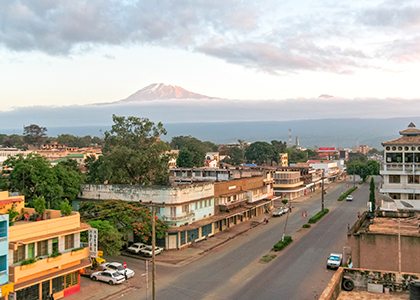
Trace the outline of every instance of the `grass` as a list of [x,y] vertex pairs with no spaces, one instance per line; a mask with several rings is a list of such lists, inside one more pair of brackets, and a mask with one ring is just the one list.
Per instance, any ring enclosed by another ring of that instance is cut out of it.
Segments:
[[344,193],[338,198],[338,201],[342,201],[355,190],[359,187],[354,186],[356,187],[353,187],[348,190]]
[[274,245],[272,250],[277,252],[282,250],[293,241],[291,236],[285,236],[284,239],[284,241],[281,241],[281,240]]
[[320,219],[326,214],[329,212],[329,209],[324,209],[324,210],[317,213],[316,215],[309,219],[308,223],[312,224],[317,222]]
[[305,224],[301,227],[304,228],[309,228],[312,226],[309,224]]
[[277,256],[273,254],[269,254],[264,256],[260,259],[261,264],[262,263],[267,263],[269,262]]

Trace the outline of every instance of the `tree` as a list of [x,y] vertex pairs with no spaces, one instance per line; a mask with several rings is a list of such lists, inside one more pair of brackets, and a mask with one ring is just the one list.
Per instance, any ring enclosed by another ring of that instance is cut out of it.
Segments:
[[90,155],[86,157],[85,162],[86,174],[85,172],[86,178],[86,183],[92,184],[102,184],[106,181],[107,181],[111,173],[109,169],[105,163],[104,162],[104,158],[102,155],[98,157],[98,160],[94,155]]
[[[120,254],[119,250],[121,249],[124,244],[123,238],[123,234],[122,234],[106,220],[97,220],[88,222],[92,228],[98,228],[98,248],[104,251],[104,255],[114,256]],[[87,233],[81,237],[83,242],[88,242],[88,237]]]
[[62,193],[63,195],[63,189],[60,185],[57,177],[46,158],[38,154],[31,153],[25,158],[21,154],[16,156],[10,157],[2,164],[12,171],[7,170],[3,172],[9,174],[7,189],[10,191],[18,191],[26,197],[30,204],[33,199],[43,196],[53,209],[58,209]]
[[81,172],[77,165],[77,161],[68,159],[68,160],[60,162],[52,168],[53,171],[62,190],[61,198],[66,198],[71,200],[75,200],[78,193],[80,192],[81,186],[84,180],[84,176]]
[[266,142],[254,142],[246,149],[245,153],[245,157],[248,162],[251,163],[255,162],[256,164],[261,165],[265,163],[268,163],[268,161],[274,161],[278,162],[278,154],[274,146]]
[[245,151],[242,149],[238,147],[231,147],[229,150],[228,154],[230,158],[226,157],[223,161],[229,164],[236,166],[243,164],[244,160],[244,155]]
[[272,140],[271,143],[276,149],[278,153],[285,153],[285,151],[287,147],[287,143],[285,142],[278,141],[276,140]]
[[[139,203],[132,203],[119,200],[109,200],[100,203],[96,203],[85,201],[80,204],[79,211],[84,221],[97,220],[108,220],[112,226],[118,229],[121,233],[126,234],[132,232],[141,237],[143,241],[147,242],[150,238],[152,234],[152,223],[151,221],[152,215],[149,209]],[[156,219],[155,230],[157,238],[164,238],[168,225],[159,219]]]
[[33,205],[36,212],[37,213],[42,216],[46,209],[46,202],[44,198],[42,197],[38,197],[34,199],[33,200]]
[[45,142],[47,136],[46,135],[46,131],[47,131],[46,127],[41,127],[35,124],[30,124],[32,125],[26,126],[24,127],[23,138],[24,142],[28,144],[28,145],[32,145],[37,149],[39,149],[41,145]]
[[105,132],[105,144],[103,150],[104,162],[112,172],[109,177],[109,183],[116,184],[141,184],[148,185],[152,184],[161,185],[167,185],[169,181],[169,163],[170,155],[166,153],[169,149],[165,143],[161,141],[159,137],[167,133],[160,122],[156,125],[147,118],[127,117],[120,117],[113,115],[114,124],[111,130]]
[[177,161],[177,166],[183,168],[191,168],[195,166],[194,163],[194,154],[185,147],[184,147],[179,151]]

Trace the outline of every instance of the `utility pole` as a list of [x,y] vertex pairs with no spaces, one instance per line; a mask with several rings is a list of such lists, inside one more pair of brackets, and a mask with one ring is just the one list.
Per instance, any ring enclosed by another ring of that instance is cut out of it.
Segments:
[[155,235],[155,211],[153,207],[152,208],[152,300],[155,300],[155,242],[156,244]]
[[322,201],[322,210],[320,211],[324,211],[324,169],[322,172],[322,199],[321,197]]
[[145,260],[146,268],[146,300],[149,300],[148,295],[148,290],[149,286],[148,279],[148,275],[149,271],[148,270],[148,260]]

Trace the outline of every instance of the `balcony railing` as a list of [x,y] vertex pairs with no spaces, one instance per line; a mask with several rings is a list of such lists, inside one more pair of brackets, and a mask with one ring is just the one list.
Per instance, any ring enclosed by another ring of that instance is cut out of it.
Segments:
[[384,171],[398,171],[409,172],[413,172],[413,167],[414,169],[414,171],[420,171],[420,164],[416,163],[386,163],[381,165],[381,170]]
[[190,211],[190,212],[183,213],[181,214],[165,216],[162,216],[163,221],[169,221],[167,222],[174,221],[182,221],[187,220],[191,218],[195,217],[195,213],[194,211]]

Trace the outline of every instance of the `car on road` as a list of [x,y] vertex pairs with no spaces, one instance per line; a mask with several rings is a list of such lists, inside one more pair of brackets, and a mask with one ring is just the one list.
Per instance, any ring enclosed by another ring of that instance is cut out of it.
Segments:
[[99,272],[92,273],[91,276],[90,276],[93,281],[103,281],[108,283],[111,285],[120,284],[124,282],[125,281],[125,277],[118,272],[112,271],[97,271]]
[[129,248],[128,246],[127,251],[137,254],[139,254],[142,249],[143,249],[148,245],[146,245],[142,243],[136,243],[132,244]]
[[284,207],[283,208],[283,212],[284,214],[289,212],[289,208],[290,207],[286,206]]
[[136,273],[132,270],[128,268],[124,268],[124,267],[121,263],[115,262],[111,262],[113,263],[105,263],[102,265],[104,269],[105,270],[115,272],[117,272],[124,276],[128,279],[134,276],[135,274]]
[[346,201],[353,201],[354,198],[353,195],[348,195],[346,199]]
[[281,216],[284,212],[283,211],[283,207],[277,207],[273,213],[273,215],[272,213],[273,217],[277,217]]
[[328,270],[330,268],[333,269],[337,269],[341,266],[342,258],[342,254],[331,253],[329,257],[327,259],[327,263],[326,265]]
[[[141,254],[145,256],[152,257],[152,252],[153,254],[152,247],[153,246],[146,246],[145,248],[141,250]],[[160,247],[155,247],[155,255],[157,255],[163,252],[164,249]]]

